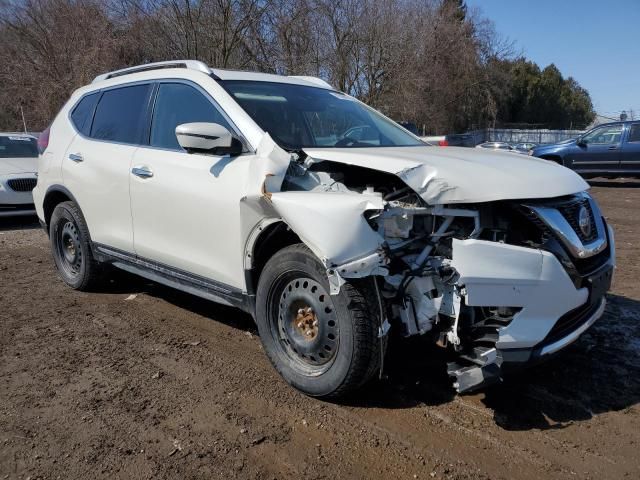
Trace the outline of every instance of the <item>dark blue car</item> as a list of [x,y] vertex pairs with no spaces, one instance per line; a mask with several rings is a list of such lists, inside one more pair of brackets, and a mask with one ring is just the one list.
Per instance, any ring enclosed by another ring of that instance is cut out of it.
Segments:
[[598,126],[575,139],[556,144],[539,146],[531,150],[530,154],[537,157],[555,161],[575,171],[584,177],[603,176],[607,177],[624,176],[640,176],[640,121],[628,121],[611,123]]

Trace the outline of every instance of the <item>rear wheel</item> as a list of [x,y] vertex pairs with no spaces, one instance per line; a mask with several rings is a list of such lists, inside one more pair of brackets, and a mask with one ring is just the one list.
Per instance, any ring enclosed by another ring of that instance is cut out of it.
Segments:
[[82,213],[77,205],[73,202],[67,201],[57,205],[52,214],[50,222],[50,239],[53,257],[60,276],[72,288],[80,290],[90,290],[100,283],[102,276],[102,270],[99,263],[94,259],[91,249],[89,232]]
[[257,321],[262,342],[273,365],[288,383],[307,394],[320,397],[338,397],[364,384],[379,369],[380,343],[376,333],[379,320],[376,303],[369,302],[370,288],[364,283],[345,283],[338,295],[330,295],[328,280],[323,266],[305,245],[297,244],[286,248],[278,252],[267,262],[259,280],[257,292]]

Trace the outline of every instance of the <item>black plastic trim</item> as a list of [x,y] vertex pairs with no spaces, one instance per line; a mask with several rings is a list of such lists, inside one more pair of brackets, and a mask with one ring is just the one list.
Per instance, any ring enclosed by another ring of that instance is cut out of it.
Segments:
[[98,243],[94,243],[94,249],[97,253],[100,261],[109,263],[124,270],[173,288],[216,302],[238,308],[254,316],[254,302],[249,295],[239,289],[211,279],[197,275],[124,251]]

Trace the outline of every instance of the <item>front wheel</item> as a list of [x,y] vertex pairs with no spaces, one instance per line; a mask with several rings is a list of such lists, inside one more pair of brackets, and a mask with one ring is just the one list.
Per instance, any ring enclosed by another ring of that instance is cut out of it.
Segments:
[[377,336],[379,318],[377,303],[371,301],[371,288],[365,280],[358,283],[349,282],[342,286],[339,295],[330,295],[328,280],[323,266],[306,246],[299,244],[285,248],[274,255],[266,264],[258,283],[256,305],[257,321],[261,340],[269,358],[276,369],[289,384],[309,395],[319,397],[339,397],[363,385],[379,369],[380,353],[380,342]]

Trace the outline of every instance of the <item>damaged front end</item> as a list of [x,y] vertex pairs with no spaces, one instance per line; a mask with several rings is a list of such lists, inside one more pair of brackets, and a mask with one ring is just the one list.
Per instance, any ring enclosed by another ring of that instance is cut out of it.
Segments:
[[[380,335],[385,337],[390,327],[404,336],[427,335],[437,344],[456,352],[456,361],[448,365],[457,392],[467,392],[500,380],[505,352],[512,353],[514,349],[531,350],[539,343],[562,315],[579,307],[589,300],[589,289],[575,282],[553,248],[561,250],[552,232],[533,217],[536,209],[514,200],[501,200],[476,203],[434,204],[425,200],[441,197],[438,185],[450,192],[450,185],[431,173],[420,181],[405,170],[395,174],[361,166],[313,158],[300,151],[294,154],[276,188],[264,191],[275,211],[324,264],[332,294],[337,294],[344,282],[354,278],[372,277],[377,293],[381,311]],[[603,219],[595,210],[592,215],[599,226]]]

